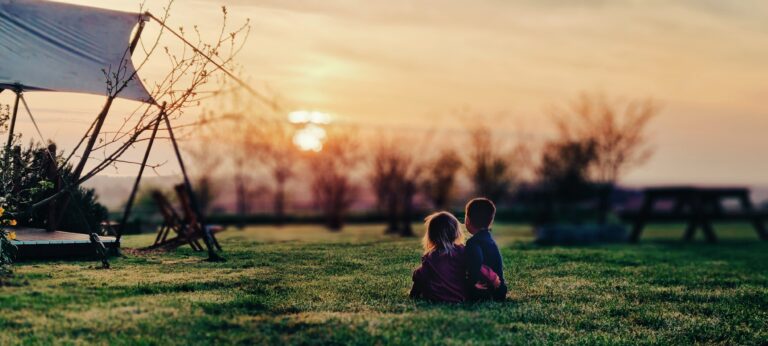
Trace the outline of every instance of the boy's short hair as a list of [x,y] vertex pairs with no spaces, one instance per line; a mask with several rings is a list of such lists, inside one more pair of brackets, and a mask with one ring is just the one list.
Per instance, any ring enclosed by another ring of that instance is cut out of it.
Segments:
[[465,217],[468,217],[472,225],[479,228],[489,228],[493,221],[496,213],[496,208],[493,202],[486,198],[476,198],[471,200],[466,204],[465,213]]

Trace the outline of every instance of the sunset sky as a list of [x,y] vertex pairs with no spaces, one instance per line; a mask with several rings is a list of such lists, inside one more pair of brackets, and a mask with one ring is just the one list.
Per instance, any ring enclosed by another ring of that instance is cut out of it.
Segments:
[[[768,29],[768,2],[760,0],[721,1],[701,0],[677,1],[466,0],[380,1],[324,0],[177,0],[171,20],[171,27],[200,25],[204,33],[210,33],[223,5],[228,6],[234,24],[250,18],[253,30],[239,61],[254,87],[275,89],[297,108],[319,110],[365,128],[397,129],[424,131],[444,122],[460,133],[454,113],[465,108],[488,114],[502,114],[506,120],[498,126],[499,134],[513,135],[520,124],[533,138],[546,139],[551,133],[544,110],[564,103],[583,91],[600,92],[619,98],[655,98],[664,108],[649,132],[657,150],[651,162],[628,175],[626,183],[768,184]],[[69,149],[100,109],[104,97],[30,92],[27,97],[47,136]],[[139,8],[136,0],[82,0],[66,2],[130,11]],[[32,137],[31,123],[22,115],[20,125],[27,139]],[[128,110],[136,104],[125,100],[115,109]],[[0,94],[1,103],[12,103],[10,93]],[[142,74],[150,79],[160,72],[149,70]],[[126,168],[109,174],[129,174],[132,169]],[[172,174],[177,168],[168,166],[161,173]],[[160,150],[154,159],[159,161],[167,151]]]

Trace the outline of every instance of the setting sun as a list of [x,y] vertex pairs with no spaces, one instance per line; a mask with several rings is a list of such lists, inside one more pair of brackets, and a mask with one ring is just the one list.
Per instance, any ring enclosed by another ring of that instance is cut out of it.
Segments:
[[318,152],[322,150],[324,141],[326,137],[326,132],[322,125],[331,124],[332,118],[329,114],[323,112],[299,110],[289,113],[288,120],[292,123],[300,127],[296,132],[293,138],[293,143],[300,149],[304,151],[311,151]]
[[326,133],[324,129],[314,124],[311,124],[297,131],[293,138],[293,143],[300,149],[304,151],[313,151],[318,152],[322,150],[323,146],[323,142],[326,136]]

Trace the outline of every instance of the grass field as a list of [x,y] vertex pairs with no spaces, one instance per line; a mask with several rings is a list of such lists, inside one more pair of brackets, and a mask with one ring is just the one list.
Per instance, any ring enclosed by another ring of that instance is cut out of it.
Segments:
[[[315,227],[251,228],[244,231],[230,230],[221,235],[227,263],[208,263],[187,248],[171,253],[115,258],[111,270],[97,270],[95,262],[36,262],[15,264],[15,275],[6,287],[0,287],[0,344],[154,344],[158,345],[261,344],[391,344],[519,344],[523,343],[656,344],[765,344],[768,340],[768,243],[757,241],[754,232],[745,225],[720,225],[717,230],[723,241],[718,245],[680,243],[681,226],[654,226],[640,245],[611,245],[568,247],[539,247],[531,244],[530,232],[524,226],[500,225],[494,231],[502,248],[510,291],[507,302],[452,305],[431,304],[407,299],[411,270],[417,266],[420,254],[418,240],[382,236],[380,226],[351,226],[340,233],[331,233]],[[137,247],[151,243],[151,235],[127,237],[124,247]]]

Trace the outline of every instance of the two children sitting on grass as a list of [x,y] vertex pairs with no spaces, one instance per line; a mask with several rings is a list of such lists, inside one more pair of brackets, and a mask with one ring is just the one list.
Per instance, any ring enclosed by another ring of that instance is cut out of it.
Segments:
[[484,197],[471,200],[465,207],[465,226],[472,237],[464,244],[464,236],[458,220],[450,213],[444,211],[432,214],[426,218],[426,231],[423,241],[424,253],[421,266],[413,272],[413,286],[410,293],[411,298],[419,298],[432,301],[455,302],[486,300],[504,301],[507,291],[503,273],[503,266],[500,252],[490,233],[496,209],[493,203]]

